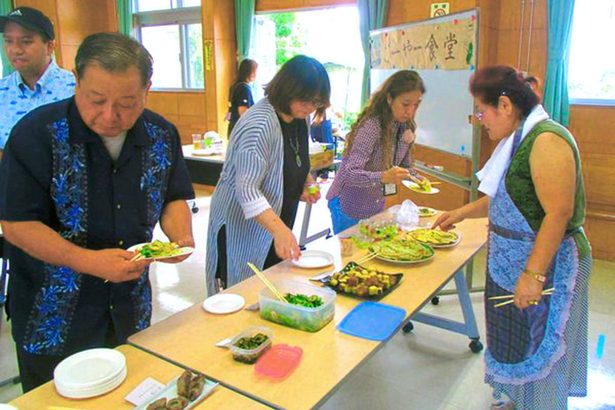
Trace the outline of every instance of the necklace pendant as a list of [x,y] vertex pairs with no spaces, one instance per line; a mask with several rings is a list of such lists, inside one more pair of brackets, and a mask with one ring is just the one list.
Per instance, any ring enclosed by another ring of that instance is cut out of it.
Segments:
[[300,158],[299,154],[296,154],[295,159],[296,159],[296,163],[299,168],[302,166],[302,162]]

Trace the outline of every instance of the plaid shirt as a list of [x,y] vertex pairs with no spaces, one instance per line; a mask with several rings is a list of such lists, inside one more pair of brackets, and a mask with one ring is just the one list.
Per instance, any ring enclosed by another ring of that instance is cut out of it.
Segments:
[[[353,218],[358,219],[367,218],[376,214],[384,209],[384,202],[383,186],[381,181],[383,172],[389,168],[383,165],[383,152],[381,144],[381,128],[378,119],[374,117],[364,121],[357,131],[351,151],[343,159],[340,168],[327,195],[328,200],[339,197],[344,213]],[[403,140],[402,136],[408,127],[406,123],[392,122],[392,134],[397,142],[393,146],[393,165],[409,168],[410,164],[410,148],[411,144]]]

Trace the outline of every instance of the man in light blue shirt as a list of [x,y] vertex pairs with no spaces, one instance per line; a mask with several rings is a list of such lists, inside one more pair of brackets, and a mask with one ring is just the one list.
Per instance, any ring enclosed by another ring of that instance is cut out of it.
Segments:
[[19,7],[10,12],[7,16],[0,16],[0,31],[4,36],[4,47],[8,60],[16,71],[0,80],[0,159],[7,140],[14,125],[25,115],[32,110],[42,105],[68,98],[74,94],[75,80],[74,75],[69,71],[59,68],[52,57],[54,46],[54,30],[50,19],[38,10],[27,7]]

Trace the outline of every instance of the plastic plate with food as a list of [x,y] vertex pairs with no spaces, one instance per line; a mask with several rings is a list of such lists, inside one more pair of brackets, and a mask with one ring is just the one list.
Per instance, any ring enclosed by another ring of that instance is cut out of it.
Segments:
[[416,182],[407,180],[403,180],[402,183],[405,187],[415,192],[423,194],[436,194],[440,192],[439,189],[432,186],[422,185],[417,184]]
[[461,241],[461,234],[453,231],[443,231],[438,229],[422,228],[418,228],[409,232],[409,236],[420,242],[427,244],[432,247],[437,248],[454,247]]
[[195,248],[190,247],[181,247],[177,244],[173,242],[164,242],[157,240],[150,243],[142,243],[131,246],[126,250],[133,252],[138,252],[142,256],[138,259],[143,259],[162,260],[192,254]]
[[193,374],[187,370],[178,377],[169,382],[164,390],[163,390],[155,397],[148,402],[135,408],[135,410],[156,410],[177,409],[188,410],[193,408],[200,402],[208,396],[219,383],[206,379],[204,375]]
[[392,274],[367,268],[354,262],[349,262],[343,269],[330,275],[320,279],[322,283],[339,293],[365,299],[380,299],[388,294],[398,286],[403,277],[403,273],[394,273]]
[[405,264],[419,263],[427,261],[434,257],[435,252],[430,246],[409,238],[399,238],[401,239],[382,241],[370,247],[370,251],[375,252],[378,259],[389,262]]
[[419,217],[431,217],[436,215],[438,213],[437,212],[434,208],[426,207],[418,207],[418,213]]

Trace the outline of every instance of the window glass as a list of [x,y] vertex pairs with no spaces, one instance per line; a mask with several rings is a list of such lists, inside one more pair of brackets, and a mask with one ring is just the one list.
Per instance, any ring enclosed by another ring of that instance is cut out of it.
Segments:
[[166,10],[172,8],[171,0],[134,0],[134,7],[135,11],[140,12],[150,11],[157,10]]
[[187,25],[188,49],[188,88],[204,88],[203,52],[202,29],[201,24],[192,24]]
[[584,103],[578,100],[593,100],[597,103],[604,102],[615,104],[615,55],[610,44],[610,39],[615,38],[615,0],[584,0],[575,2],[569,59],[569,71],[568,75],[569,97],[573,103]]
[[141,36],[142,44],[148,49],[154,60],[152,83],[153,88],[182,88],[182,75],[181,54],[179,36],[179,25],[168,25],[164,26],[143,27],[141,30]]

